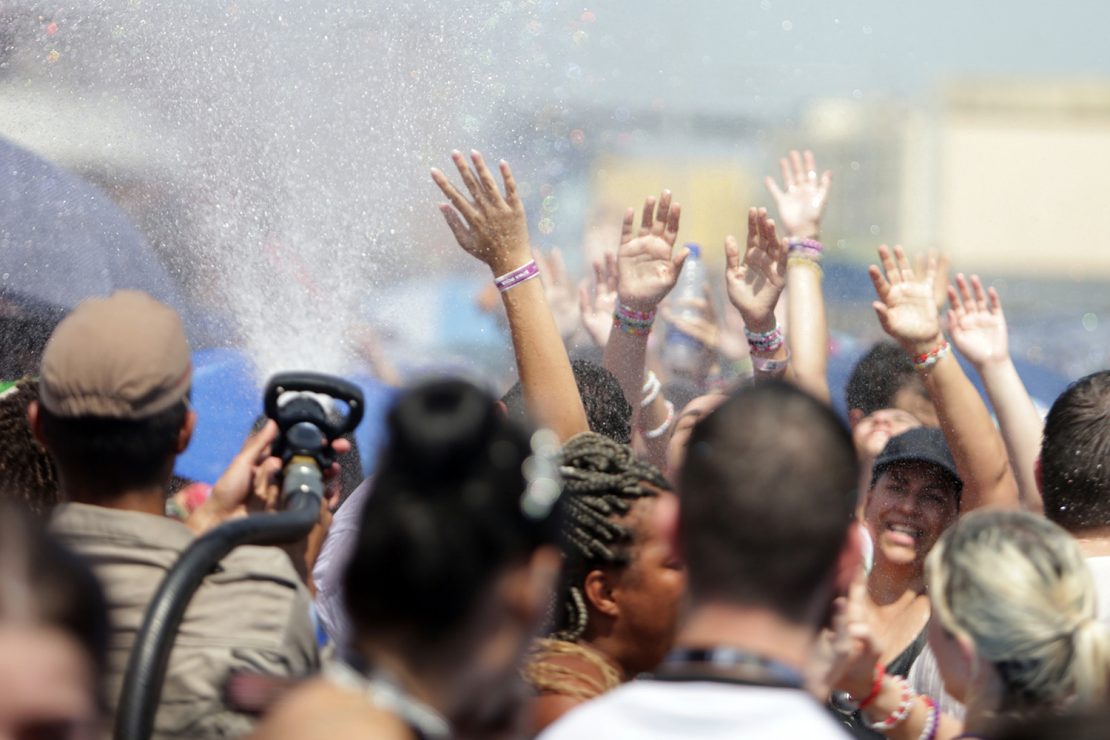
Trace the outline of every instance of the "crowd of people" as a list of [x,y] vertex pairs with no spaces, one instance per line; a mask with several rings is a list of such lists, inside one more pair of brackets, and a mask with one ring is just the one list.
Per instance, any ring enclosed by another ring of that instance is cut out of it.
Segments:
[[[847,419],[831,409],[820,224],[832,182],[808,152],[791,152],[767,183],[777,214],[751,207],[744,241],[725,236],[722,292],[731,307],[714,316],[714,289],[697,298],[671,296],[691,252],[677,242],[683,209],[668,190],[625,213],[619,238],[578,291],[570,291],[562,262],[533,253],[524,205],[507,162],[492,169],[477,151],[451,154],[457,177],[432,169],[446,223],[461,248],[488,267],[503,308],[520,381],[502,395],[460,379],[425,379],[402,388],[385,421],[389,439],[368,479],[354,485],[349,442],[338,438],[317,525],[296,543],[238,546],[205,577],[176,632],[154,720],[153,737],[349,738],[900,738],[929,740],[1103,737],[1110,676],[1110,370],[1076,380],[1041,418],[1010,358],[1002,299],[976,276],[947,278],[948,264],[932,253],[913,261],[900,246],[880,246],[870,273],[876,317],[889,338],[862,355],[845,389]],[[260,423],[210,491],[188,506],[174,506],[174,463],[195,434],[190,349],[178,314],[141,292],[123,291],[83,302],[62,320],[43,349],[38,376],[12,380],[0,400],[0,738],[111,737],[131,656],[157,588],[191,542],[243,517],[268,517],[281,507],[277,424]],[[685,342],[682,364],[668,362],[668,342]],[[958,352],[981,379],[985,400],[964,371]],[[579,306],[566,322],[567,296],[576,292]]]

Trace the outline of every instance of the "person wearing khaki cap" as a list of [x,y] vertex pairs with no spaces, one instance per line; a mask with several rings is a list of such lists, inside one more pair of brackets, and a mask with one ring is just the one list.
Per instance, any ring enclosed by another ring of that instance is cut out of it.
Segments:
[[[188,446],[197,416],[188,403],[192,370],[188,343],[178,314],[144,293],[122,290],[109,297],[86,300],[58,325],[43,351],[39,399],[27,411],[33,432],[55,461],[64,501],[56,510],[50,526],[54,534],[90,560],[108,598],[113,633],[108,686],[110,705],[117,701],[131,648],[154,592],[169,569],[197,535],[233,516],[245,514],[255,487],[255,475],[277,430],[272,423],[248,440],[206,501],[185,524],[165,516],[165,493],[176,459]],[[274,547],[239,547],[226,557],[200,588],[185,614],[171,657],[155,725],[155,738],[234,736],[250,731],[252,720],[227,708],[223,689],[230,674],[241,670],[292,678],[318,670],[319,658],[310,616],[310,596],[286,553]]]

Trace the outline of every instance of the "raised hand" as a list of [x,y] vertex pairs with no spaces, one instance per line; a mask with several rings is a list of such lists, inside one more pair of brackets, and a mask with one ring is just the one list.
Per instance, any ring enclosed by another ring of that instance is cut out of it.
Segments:
[[532,258],[529,242],[526,215],[509,165],[503,159],[498,166],[504,185],[504,196],[479,152],[471,150],[473,169],[459,151],[452,152],[452,158],[464,184],[471,195],[472,200],[466,198],[454,187],[443,172],[435,168],[430,172],[433,180],[450,202],[439,206],[460,247],[489,266],[495,275],[502,275],[526,264]]
[[628,208],[623,222],[618,257],[618,296],[621,303],[635,310],[652,311],[673,288],[688,254],[687,249],[674,250],[680,220],[680,205],[672,202],[670,191],[664,190],[660,197],[656,208],[656,198],[650,196],[645,200],[639,229],[634,228],[634,209]]
[[830,171],[825,171],[819,177],[812,152],[808,150],[801,154],[794,149],[787,158],[780,159],[783,184],[781,188],[771,176],[765,177],[765,183],[776,203],[786,236],[804,238],[815,238],[819,235],[821,219],[825,209],[832,177]]
[[573,286],[568,276],[561,251],[555,248],[546,257],[537,251],[533,255],[540,269],[540,278],[544,288],[545,295],[562,338],[565,342],[572,337],[579,327],[579,301]]
[[787,247],[778,236],[774,220],[768,217],[765,208],[750,208],[748,216],[748,232],[746,248],[742,257],[736,239],[730,235],[725,238],[726,272],[726,286],[729,300],[738,310],[750,331],[763,332],[771,330],[775,323],[774,310],[786,283],[787,257]]
[[603,261],[595,261],[593,265],[594,277],[592,287],[589,278],[583,280],[579,288],[579,305],[581,321],[586,331],[597,346],[606,347],[613,322],[613,315],[617,302],[617,293],[618,271],[616,254],[606,251]]
[[941,340],[941,327],[934,289],[937,267],[936,254],[930,254],[927,260],[925,275],[916,275],[901,246],[896,245],[893,252],[884,244],[877,249],[883,269],[875,265],[869,266],[869,273],[879,299],[872,304],[885,331],[912,354],[921,354],[935,349]]
[[978,368],[991,363],[1005,362],[1009,358],[1007,326],[998,295],[993,287],[986,291],[977,275],[971,275],[970,284],[963,274],[957,274],[955,286],[949,285],[947,289],[951,307],[947,315],[948,330],[953,343],[962,355]]

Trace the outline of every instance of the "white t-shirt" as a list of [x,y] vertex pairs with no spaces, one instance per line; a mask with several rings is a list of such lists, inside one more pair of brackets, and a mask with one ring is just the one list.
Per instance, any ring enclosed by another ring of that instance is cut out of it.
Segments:
[[628,740],[671,740],[675,738],[696,738],[702,740],[757,740],[841,739],[852,737],[815,699],[799,690],[750,686],[708,681],[657,681],[648,679],[630,682],[569,712],[539,736],[539,740],[578,740],[589,738]]

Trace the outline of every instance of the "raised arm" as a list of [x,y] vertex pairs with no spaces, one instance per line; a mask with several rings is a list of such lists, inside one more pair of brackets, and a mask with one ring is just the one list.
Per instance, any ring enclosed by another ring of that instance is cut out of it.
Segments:
[[999,297],[993,287],[986,292],[977,274],[972,276],[970,282],[961,274],[957,274],[955,286],[947,287],[951,308],[947,315],[948,330],[954,345],[979,373],[995,411],[1012,468],[1016,478],[1022,504],[1026,509],[1039,513],[1043,512],[1043,504],[1036,481],[1035,470],[1043,433],[1043,422],[1012,362],[1008,347],[1008,332]]
[[780,160],[783,182],[782,188],[770,176],[764,180],[777,205],[781,225],[789,241],[790,253],[787,268],[787,337],[791,353],[791,367],[798,385],[827,402],[830,396],[827,372],[829,342],[825,304],[822,289],[823,273],[820,264],[823,248],[819,241],[821,220],[826,207],[831,181],[831,172],[826,171],[819,176],[812,151],[791,151],[789,157]]
[[873,265],[868,269],[878,297],[873,305],[884,330],[909,353],[937,411],[942,429],[964,483],[961,507],[963,513],[988,505],[1013,507],[1018,505],[1017,486],[1007,460],[1005,446],[982,399],[952,354],[941,330],[940,319],[934,291],[937,263],[935,256],[930,255],[924,277],[916,275],[900,245],[892,252],[883,244],[878,250],[882,268]]
[[[659,304],[674,287],[688,252],[684,249],[674,250],[682,207],[672,201],[670,192],[665,190],[657,201],[653,196],[645,199],[639,227],[634,226],[635,211],[629,207],[622,224],[621,241],[617,255],[617,303],[613,318],[613,327],[604,351],[603,364],[617,379],[633,411],[633,428],[641,430],[651,462],[659,464],[665,451],[665,434],[675,414],[650,376],[645,378],[645,362],[648,339]],[[646,397],[651,400],[645,408],[641,406]]]
[[767,377],[781,377],[786,371],[790,361],[789,353],[775,315],[775,309],[786,283],[787,249],[783,241],[778,237],[774,221],[767,216],[766,208],[750,208],[748,216],[748,232],[746,246],[743,255],[735,238],[731,234],[725,238],[726,272],[726,289],[730,301],[739,312],[744,322],[756,379]]
[[540,282],[532,279],[538,272],[532,257],[524,208],[508,164],[502,160],[500,170],[504,185],[504,196],[478,151],[471,151],[472,168],[460,152],[454,151],[452,158],[473,200],[464,197],[440,170],[432,168],[432,178],[450,202],[439,206],[459,246],[487,265],[496,278],[506,312],[525,401],[536,422],[551,428],[563,441],[589,428],[566,351]]

